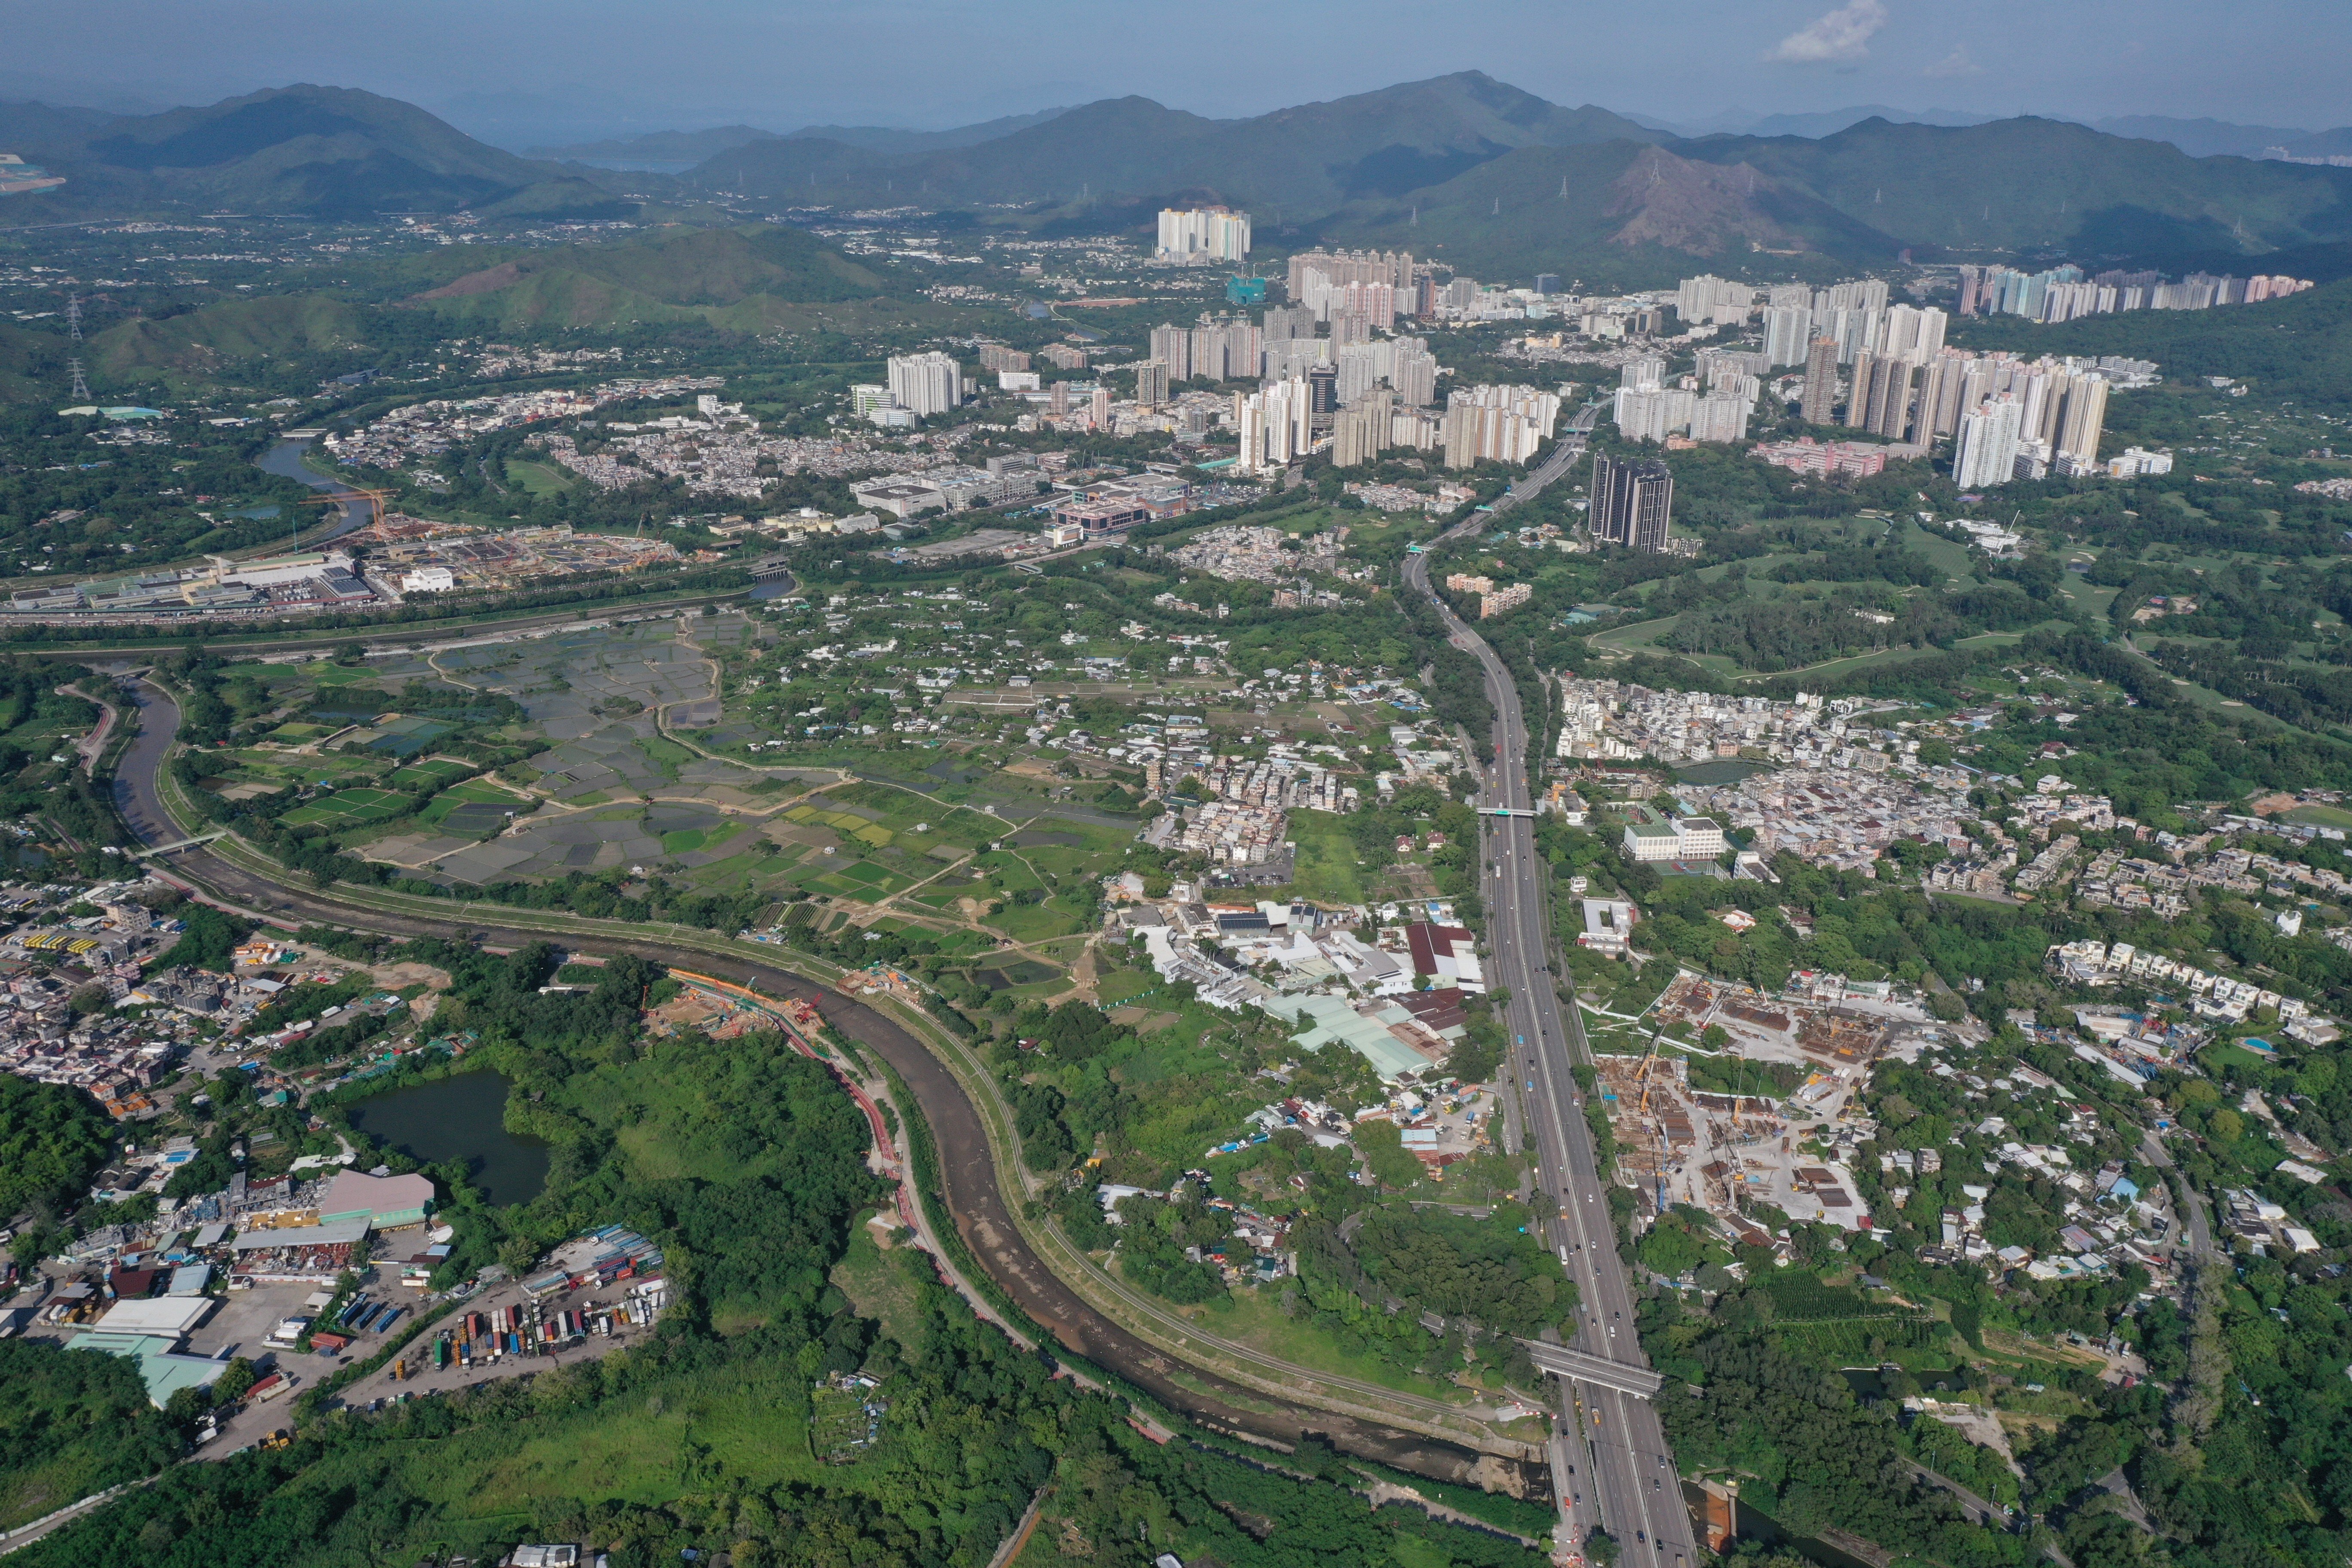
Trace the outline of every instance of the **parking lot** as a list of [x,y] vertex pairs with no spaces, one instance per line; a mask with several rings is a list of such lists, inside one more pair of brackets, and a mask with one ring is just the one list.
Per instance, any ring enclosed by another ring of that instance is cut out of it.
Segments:
[[[336,1403],[352,1407],[363,1406],[376,1399],[445,1392],[597,1359],[650,1334],[653,1325],[625,1326],[616,1321],[610,1334],[592,1334],[549,1352],[512,1355],[467,1367],[458,1363],[453,1352],[449,1366],[436,1371],[432,1366],[432,1340],[445,1330],[456,1337],[465,1312],[488,1313],[511,1305],[529,1309],[530,1300],[519,1283],[504,1280],[444,1310],[437,1307],[425,1309],[437,1314],[432,1325],[403,1352],[408,1363],[407,1376],[395,1380],[388,1364],[341,1391]],[[628,1282],[601,1289],[592,1284],[583,1289],[560,1292],[541,1299],[545,1314],[616,1305],[627,1293]]]

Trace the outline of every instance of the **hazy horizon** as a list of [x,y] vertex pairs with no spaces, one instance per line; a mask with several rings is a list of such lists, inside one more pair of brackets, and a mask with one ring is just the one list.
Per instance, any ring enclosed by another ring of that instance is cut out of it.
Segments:
[[[417,103],[484,140],[512,146],[742,123],[779,132],[825,122],[933,130],[1133,93],[1214,119],[1243,117],[1471,68],[1549,99],[1686,125],[1714,123],[1736,108],[1756,116],[1829,112],[1864,104],[1997,118],[2023,111],[2083,121],[2154,114],[2318,131],[2352,121],[2340,84],[2352,77],[2352,13],[2318,0],[2248,0],[2216,28],[2210,7],[2169,0],[2057,10],[2016,0],[1982,0],[1962,37],[1948,11],[1902,0],[1688,0],[1670,17],[1630,15],[1590,1],[1497,0],[1468,25],[1391,0],[1295,6],[1277,13],[1213,0],[1180,16],[1076,5],[1066,0],[1011,0],[985,9],[932,0],[887,0],[851,12],[800,1],[696,0],[655,15],[598,0],[559,7],[536,0],[418,0],[395,7],[221,0],[196,9],[152,0],[15,0],[6,9],[12,54],[0,95],[137,112],[307,81],[362,89]],[[1986,40],[2031,39],[2032,48],[2001,55]]]

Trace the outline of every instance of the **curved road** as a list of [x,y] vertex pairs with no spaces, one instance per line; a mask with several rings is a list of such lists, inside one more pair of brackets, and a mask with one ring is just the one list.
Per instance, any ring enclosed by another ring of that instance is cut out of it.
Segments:
[[[259,877],[195,845],[167,856],[172,872],[228,901],[290,916],[405,936],[431,936],[515,946],[550,941],[585,952],[628,952],[755,986],[771,995],[803,997],[819,1004],[828,1025],[888,1062],[906,1082],[938,1147],[946,1205],[966,1244],[1001,1289],[1068,1352],[1115,1372],[1213,1429],[1290,1444],[1309,1434],[1322,1435],[1339,1447],[1420,1474],[1475,1486],[1481,1454],[1415,1434],[1318,1409],[1280,1405],[1264,1394],[1179,1363],[1101,1316],[1051,1271],[1014,1226],[998,1179],[982,1120],[958,1080],[929,1047],[885,1015],[770,962],[500,925],[495,906],[471,906],[465,919],[444,921],[366,909]],[[116,806],[142,844],[178,843],[184,836],[163,806],[156,784],[179,726],[179,710],[163,689],[142,679],[131,690],[140,726],[116,773]]]
[[[1542,1189],[1558,1195],[1561,1208],[1549,1234],[1579,1290],[1586,1319],[1571,1347],[1610,1360],[1646,1367],[1635,1331],[1634,1304],[1571,1065],[1590,1058],[1579,1014],[1558,1004],[1550,970],[1549,868],[1535,851],[1532,816],[1482,816],[1482,859],[1496,868],[1486,882],[1493,973],[1511,998],[1506,1009]],[[1579,1542],[1595,1527],[1603,1528],[1621,1544],[1621,1562],[1642,1568],[1688,1568],[1698,1561],[1692,1524],[1655,1410],[1651,1402],[1589,1383],[1563,1383],[1559,1425],[1565,1464],[1556,1484],[1570,1540]],[[1496,753],[1486,772],[1480,807],[1530,813],[1526,759],[1528,734],[1516,684],[1496,651],[1429,590],[1427,554],[1409,559],[1406,580],[1434,601],[1454,643],[1480,658],[1495,717]],[[1582,410],[1556,451],[1495,505],[1496,513],[1533,496],[1573,464],[1599,411],[1597,404]],[[1476,531],[1488,519],[1475,518],[1446,535],[1451,540]]]

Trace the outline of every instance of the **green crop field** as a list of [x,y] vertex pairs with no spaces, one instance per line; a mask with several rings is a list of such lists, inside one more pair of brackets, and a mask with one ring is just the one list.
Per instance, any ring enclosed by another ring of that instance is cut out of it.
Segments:
[[707,829],[691,828],[673,830],[661,836],[661,842],[665,854],[677,854],[718,847],[743,830],[743,824],[727,823]]
[[[495,805],[503,807],[519,807],[528,804],[524,797],[483,780],[477,779],[453,785],[445,791],[441,798],[447,798],[465,803]],[[393,783],[399,777],[395,773]]]
[[454,759],[436,757],[424,759],[409,763],[389,775],[386,782],[395,787],[416,788],[474,773],[476,766]]
[[392,819],[407,810],[410,797],[397,793],[364,786],[338,792],[331,796],[302,806],[279,819],[289,826],[329,825],[343,827]]

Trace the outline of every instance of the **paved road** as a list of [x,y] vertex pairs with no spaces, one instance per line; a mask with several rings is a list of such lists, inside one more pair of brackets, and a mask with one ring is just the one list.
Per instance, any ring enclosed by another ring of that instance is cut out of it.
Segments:
[[82,699],[99,707],[101,718],[92,733],[76,743],[79,759],[78,764],[85,774],[90,774],[110,738],[119,715],[116,704],[84,691],[78,685],[68,684],[56,689],[59,693]]
[[[884,1014],[770,962],[604,937],[501,926],[498,906],[461,906],[446,920],[370,909],[342,900],[331,889],[314,891],[270,881],[195,845],[162,858],[168,872],[220,898],[285,920],[328,922],[403,936],[426,935],[515,948],[548,940],[590,954],[623,952],[753,986],[768,994],[816,1001],[830,1028],[885,1059],[903,1078],[938,1150],[946,1207],[958,1231],[987,1273],[1021,1310],[1070,1352],[1107,1367],[1213,1429],[1289,1444],[1317,1433],[1341,1448],[1440,1479],[1476,1485],[1477,1453],[1421,1435],[1318,1408],[1287,1405],[1177,1361],[1100,1315],[1037,1257],[1013,1221],[979,1112],[951,1072],[923,1043]],[[115,782],[116,806],[142,843],[176,843],[184,835],[162,805],[156,781],[179,724],[178,708],[161,688],[142,679],[131,692],[141,727],[119,767]]]
[[[1561,1200],[1550,1235],[1580,1291],[1586,1320],[1570,1343],[1579,1351],[1646,1367],[1635,1333],[1633,1301],[1571,1065],[1589,1057],[1579,1016],[1557,1002],[1551,971],[1549,868],[1536,854],[1531,818],[1482,817],[1482,859],[1496,868],[1486,881],[1493,983],[1509,992],[1506,1025],[1513,1032],[1515,1071],[1528,1096],[1528,1131],[1541,1187]],[[1590,1384],[1563,1384],[1560,1413],[1570,1472],[1556,1478],[1569,1536],[1578,1542],[1598,1526],[1622,1543],[1621,1562],[1642,1568],[1690,1568],[1698,1559],[1691,1522],[1655,1410],[1649,1402]],[[1491,646],[1437,602],[1454,644],[1477,656],[1485,668],[1497,744],[1480,805],[1528,810],[1526,722],[1511,675]],[[1497,512],[1532,495],[1575,463],[1598,406],[1584,409],[1552,456],[1495,506]],[[1428,593],[1427,556],[1414,555],[1407,565],[1408,582]],[[1476,519],[1454,531],[1459,535],[1484,527],[1487,519]]]
[[[2155,1130],[2143,1130],[2140,1151],[2149,1164],[2170,1173],[2176,1197],[2176,1212],[2191,1256],[2203,1257],[2213,1252],[2206,1200],[2174,1165]],[[2177,1250],[2182,1237],[2177,1234],[2173,1240]]]

